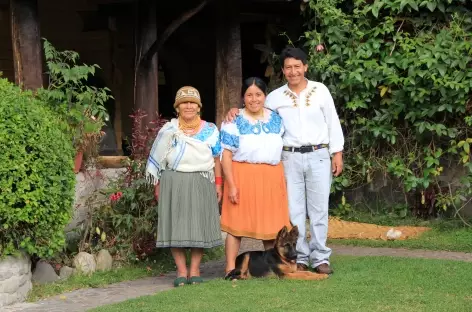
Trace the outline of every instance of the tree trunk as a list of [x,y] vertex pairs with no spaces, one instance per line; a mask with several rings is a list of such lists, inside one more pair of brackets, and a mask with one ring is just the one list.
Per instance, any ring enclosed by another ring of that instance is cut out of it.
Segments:
[[135,75],[135,109],[139,109],[147,115],[144,119],[143,124],[144,126],[148,125],[150,121],[155,120],[158,115],[158,57],[157,53],[148,60],[140,61],[143,55],[157,39],[156,1],[148,0],[139,0],[136,18],[136,43],[137,49]]
[[240,107],[241,103],[242,68],[241,61],[241,42],[239,12],[239,1],[234,0],[217,3],[216,26],[216,75],[216,119],[217,126],[220,126],[224,116],[231,107]]
[[42,53],[40,37],[40,29],[37,6],[37,0],[11,0],[10,4],[11,24],[13,55],[15,74],[15,81],[21,88],[33,90],[42,87],[43,83],[42,74]]

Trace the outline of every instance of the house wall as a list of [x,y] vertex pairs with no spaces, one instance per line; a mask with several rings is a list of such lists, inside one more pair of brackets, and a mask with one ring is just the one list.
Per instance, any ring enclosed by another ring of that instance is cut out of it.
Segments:
[[[41,36],[47,39],[59,50],[76,50],[80,55],[81,61],[88,64],[97,64],[102,68],[98,72],[96,82],[111,89],[116,101],[120,101],[122,132],[124,138],[131,136],[131,120],[129,116],[133,111],[134,69],[135,55],[133,2],[129,0],[76,0],[72,1],[54,0],[38,0]],[[162,69],[160,77],[165,76],[165,83],[159,85],[159,109],[164,118],[174,118],[173,101],[177,89],[185,85],[193,85],[201,92],[203,106],[203,118],[209,121],[215,121],[215,76],[216,58],[215,7],[210,5],[181,25],[169,38],[160,51],[158,56],[159,64]],[[273,3],[269,5],[263,3],[253,4],[242,6],[242,19],[256,19],[259,24],[249,24],[243,27],[242,39],[243,43],[243,76],[254,75],[264,76],[266,64],[259,64],[260,52],[254,49],[254,44],[265,43],[264,32],[264,25],[270,17],[265,16],[267,9],[272,9],[271,16],[276,16],[275,12],[286,12]],[[0,0],[0,69],[9,80],[14,81],[14,76],[8,5],[9,0]],[[167,26],[185,10],[190,9],[195,3],[190,1],[166,2],[166,8],[160,1],[158,5],[158,33],[162,33]],[[111,102],[108,108],[113,121],[115,103]],[[106,141],[113,142],[115,138],[109,137]],[[248,60],[245,67],[244,56]]]
[[[114,3],[118,1],[100,1],[78,0],[71,1],[53,0],[38,0],[38,7],[40,22],[40,36],[49,40],[58,50],[73,50],[79,53],[81,62],[89,64],[98,64],[101,68],[93,81],[110,88],[115,98],[120,101],[123,133],[124,138],[131,135],[131,120],[129,116],[133,111],[134,64],[135,60],[133,6],[132,2]],[[214,121],[214,84],[215,52],[214,36],[211,12],[203,10],[174,32],[160,51],[159,62],[163,71],[159,77],[165,76],[165,82],[159,84],[159,99],[163,118],[174,118],[172,103],[177,89],[184,85],[193,85],[200,90],[205,105],[203,118]],[[0,70],[7,79],[14,82],[13,54],[11,40],[8,0],[0,0]],[[159,33],[178,15],[179,5],[175,5],[174,11],[158,10]],[[109,109],[113,121],[114,103],[111,103]],[[115,29],[114,33],[109,29]]]
[[[106,81],[110,82],[109,45],[109,40],[108,31],[104,30],[86,32],[82,32],[83,24],[78,12],[96,9],[96,6],[87,4],[86,0],[69,1],[51,0],[39,0],[38,5],[41,37],[45,38],[53,44],[56,48],[74,50],[79,53],[83,62],[88,63],[99,63],[103,70],[99,75]],[[13,59],[9,13],[7,0],[0,0],[0,69],[5,77],[14,82]]]

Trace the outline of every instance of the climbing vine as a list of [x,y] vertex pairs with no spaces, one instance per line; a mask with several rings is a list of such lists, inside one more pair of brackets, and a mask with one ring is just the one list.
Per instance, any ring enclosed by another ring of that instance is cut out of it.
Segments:
[[[412,207],[415,196],[420,197],[420,206],[446,210],[451,209],[456,213],[472,200],[472,165],[470,161],[472,140],[472,101],[471,97],[472,79],[472,5],[464,0],[375,0],[368,1],[310,0],[304,12],[306,23],[305,41],[309,52],[310,78],[325,83],[331,90],[341,117],[346,136],[345,173],[333,182],[333,191],[343,191],[371,183],[374,177],[387,177],[400,183],[406,204]],[[453,171],[458,178],[449,179]],[[341,205],[348,205],[343,198]]]

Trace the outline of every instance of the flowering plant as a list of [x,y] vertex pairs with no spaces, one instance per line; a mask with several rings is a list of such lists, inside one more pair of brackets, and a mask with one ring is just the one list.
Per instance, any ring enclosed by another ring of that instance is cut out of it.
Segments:
[[111,202],[114,203],[118,201],[122,197],[123,193],[121,192],[118,192],[111,194],[110,197],[109,196]]
[[113,245],[111,250],[131,259],[144,259],[155,252],[155,237],[157,230],[158,203],[154,197],[153,187],[146,178],[145,171],[148,156],[157,133],[165,122],[162,118],[150,123],[148,127],[143,126],[142,121],[145,116],[141,111],[136,111],[131,117],[133,121],[132,143],[130,149],[131,154],[126,165],[126,171],[116,180],[111,182],[108,190],[104,191],[107,201],[101,208],[94,211],[92,218],[92,228],[96,227],[100,228],[102,232],[106,231],[106,241],[100,240],[99,234],[91,233],[96,239],[92,243],[108,246]]

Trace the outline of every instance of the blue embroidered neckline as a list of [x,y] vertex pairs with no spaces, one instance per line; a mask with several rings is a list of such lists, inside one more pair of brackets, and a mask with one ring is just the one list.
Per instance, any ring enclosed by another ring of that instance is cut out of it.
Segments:
[[282,124],[282,120],[280,116],[273,112],[272,111],[268,122],[263,122],[259,121],[255,124],[251,124],[242,114],[238,115],[235,121],[237,127],[241,135],[253,134],[258,135],[263,131],[268,134],[271,133],[277,134],[280,133],[281,126]]
[[194,135],[193,138],[199,140],[203,142],[207,140],[213,133],[215,131],[216,127],[212,125],[207,122],[206,121],[201,131]]

